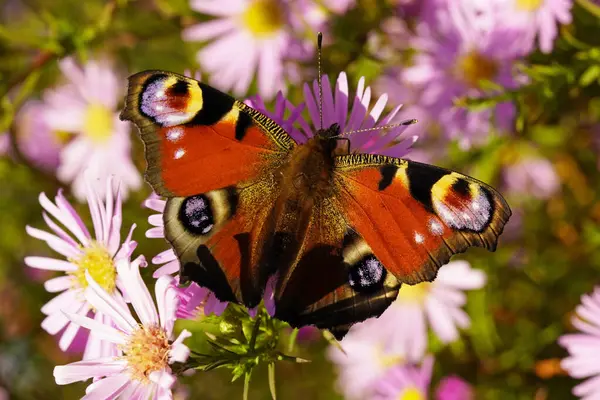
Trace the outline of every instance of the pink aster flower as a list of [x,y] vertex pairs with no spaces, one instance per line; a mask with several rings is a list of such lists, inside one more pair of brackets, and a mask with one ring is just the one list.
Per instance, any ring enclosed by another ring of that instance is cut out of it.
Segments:
[[[79,330],[79,326],[70,322],[62,311],[73,313],[81,316],[92,315],[98,323],[108,323],[109,319],[101,310],[95,310],[82,294],[88,285],[84,274],[90,273],[102,287],[116,297],[117,301],[124,302],[116,289],[121,283],[117,278],[115,262],[123,259],[128,260],[137,243],[131,240],[132,228],[127,238],[121,244],[121,190],[114,191],[110,177],[105,186],[106,200],[102,201],[100,195],[88,184],[87,197],[95,235],[90,234],[82,219],[60,191],[52,203],[43,192],[38,199],[44,210],[43,217],[51,232],[27,226],[26,231],[30,236],[45,241],[51,249],[59,254],[61,258],[30,256],[25,258],[25,264],[30,267],[49,271],[63,271],[64,275],[47,280],[44,286],[49,293],[60,293],[40,309],[47,316],[42,322],[42,328],[53,336],[62,331],[58,346],[64,351],[71,345]],[[101,341],[93,332],[86,343],[84,359],[113,354],[117,349]]]
[[[371,318],[353,327],[339,344],[341,349],[337,346],[331,345],[327,352],[328,358],[336,365],[338,372],[337,387],[347,399],[354,399],[361,400],[369,397],[372,392],[374,383],[381,379],[392,366],[403,364],[407,359],[407,355],[410,349],[403,347],[408,342],[393,343],[390,339],[390,335],[384,329],[376,318]],[[408,320],[403,317],[404,321]]]
[[23,156],[33,164],[39,168],[52,171],[56,170],[59,164],[59,159],[63,144],[66,138],[63,134],[51,129],[44,116],[45,106],[42,102],[36,101],[29,101],[20,109],[15,120],[15,125],[17,132],[17,141],[19,149]]
[[8,153],[10,149],[10,137],[8,133],[0,133],[0,156],[5,156],[3,155],[9,154]]
[[543,158],[531,158],[522,160],[515,164],[508,166],[504,171],[504,180],[507,190],[520,195],[529,195],[541,199],[547,199],[557,192],[560,188],[560,179],[550,161]]
[[[340,127],[343,133],[377,127],[402,122],[402,121],[395,119],[402,105],[397,106],[382,118],[383,113],[388,101],[388,94],[382,94],[371,107],[372,92],[370,87],[365,85],[364,77],[359,80],[355,94],[350,94],[346,73],[341,71],[336,82],[335,88],[332,87],[327,76],[323,76],[322,85],[323,113],[323,128],[327,128],[336,122]],[[404,125],[389,129],[383,133],[380,129],[353,133],[347,136],[351,141],[351,151],[359,151],[363,153],[377,153],[397,157],[401,157],[406,154],[417,139],[416,135],[409,138],[400,138],[408,125]],[[303,137],[295,138],[300,142],[304,142],[320,128],[318,81],[314,80],[311,88],[308,84],[304,84],[304,100],[310,116],[310,121],[298,120]]]
[[180,304],[177,310],[177,318],[182,319],[195,319],[212,314],[219,316],[224,312],[228,305],[228,302],[222,302],[217,299],[213,292],[192,282],[188,287],[178,289],[179,291]]
[[431,379],[433,364],[433,357],[429,356],[425,358],[420,366],[410,365],[397,365],[388,370],[384,376],[374,384],[373,394],[369,399],[378,400],[426,400],[428,396],[429,387]]
[[441,380],[436,390],[436,400],[475,400],[475,394],[473,388],[464,380],[456,376],[448,376]]
[[498,18],[503,19],[507,25],[516,27],[522,31],[524,36],[533,44],[536,36],[538,37],[539,45],[542,52],[549,53],[552,51],[554,41],[557,35],[558,29],[557,24],[568,24],[572,21],[571,10],[573,0],[494,0],[508,3],[504,10],[504,14],[499,14]]
[[61,181],[72,184],[72,191],[79,200],[84,200],[86,191],[86,173],[97,179],[94,184],[101,195],[105,187],[105,182],[108,176],[116,176],[122,183],[123,196],[125,197],[129,189],[138,189],[141,185],[141,177],[131,158],[131,147],[129,125],[119,120],[117,106],[122,97],[123,83],[106,62],[90,61],[82,67],[78,66],[72,58],[62,59],[59,66],[68,83],[44,93],[44,119],[52,131],[71,133],[75,135],[62,151],[57,176]]
[[[483,288],[486,278],[483,271],[472,269],[467,261],[451,261],[441,268],[435,281],[431,282],[425,282],[415,285],[403,285],[399,292],[397,299],[376,321],[379,329],[390,334],[389,342],[393,346],[398,346],[405,351],[408,361],[419,361],[424,355],[427,347],[428,329],[428,324],[436,336],[444,343],[449,343],[459,339],[459,328],[467,328],[470,324],[469,316],[461,309],[466,302],[466,295],[463,291]],[[411,320],[410,324],[402,323]]]
[[596,399],[600,397],[600,365],[598,361],[600,356],[600,287],[596,287],[592,293],[583,295],[581,299],[581,304],[576,307],[576,316],[571,321],[574,327],[581,331],[580,333],[562,335],[558,341],[561,346],[565,347],[570,356],[562,360],[561,367],[565,369],[571,377],[579,379],[589,378],[572,389],[574,395],[586,400]]
[[437,19],[444,22],[437,25],[427,22],[421,22],[417,28],[418,36],[414,37],[411,44],[419,52],[414,58],[414,64],[402,72],[402,83],[418,91],[418,105],[427,110],[430,115],[434,116],[449,139],[460,139],[459,143],[465,147],[484,142],[490,134],[492,118],[499,131],[510,130],[515,114],[514,104],[508,102],[499,103],[495,108],[478,111],[470,110],[454,105],[457,98],[470,97],[474,98],[491,95],[490,91],[481,85],[483,81],[489,81],[509,89],[514,89],[520,85],[519,76],[514,74],[513,65],[523,56],[523,46],[519,39],[520,31],[496,25],[482,26],[473,13],[466,12],[451,2],[438,10],[445,16]]
[[170,365],[175,362],[185,362],[189,355],[189,349],[182,341],[192,335],[184,329],[174,341],[173,329],[176,318],[175,313],[178,303],[177,289],[173,284],[173,277],[165,276],[158,279],[155,286],[156,305],[140,274],[139,267],[143,261],[141,257],[130,263],[128,260],[119,260],[116,267],[125,291],[130,295],[132,307],[140,320],[135,319],[129,307],[104,289],[90,274],[86,273],[88,285],[84,293],[86,299],[94,308],[110,317],[114,324],[107,324],[75,313],[65,312],[66,317],[76,324],[88,329],[119,349],[116,355],[92,359],[55,367],[54,376],[57,384],[64,385],[93,378],[94,382],[86,389],[85,399],[149,399],[172,399],[171,389],[176,381]]
[[255,75],[257,76],[258,92],[264,98],[271,100],[279,90],[284,90],[284,60],[291,58],[305,58],[307,54],[305,44],[293,38],[286,27],[292,25],[290,21],[291,15],[286,2],[278,0],[190,0],[192,8],[201,13],[218,17],[210,21],[197,24],[184,30],[183,35],[184,40],[195,41],[212,41],[198,53],[197,58],[201,67],[211,75],[210,83],[222,90],[231,92],[238,96],[246,94]]

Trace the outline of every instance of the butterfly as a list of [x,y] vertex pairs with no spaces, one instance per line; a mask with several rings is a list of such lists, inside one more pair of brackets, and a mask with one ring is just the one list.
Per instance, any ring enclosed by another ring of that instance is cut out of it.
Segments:
[[262,113],[206,84],[172,72],[144,71],[131,76],[121,120],[131,120],[139,128],[147,159],[146,179],[157,194],[167,198],[164,216],[165,235],[180,260],[180,276],[182,283],[192,281],[211,290],[220,301],[236,302],[251,308],[259,304],[269,277],[276,276],[274,291],[276,317],[295,327],[310,325],[329,330],[340,340],[356,322],[380,315],[395,299],[402,284],[414,284],[435,279],[438,269],[454,255],[473,245],[495,251],[499,236],[511,214],[509,206],[497,191],[476,179],[435,166],[382,155],[354,153],[342,144],[340,128],[337,124],[319,130],[305,143],[299,144],[277,123]]

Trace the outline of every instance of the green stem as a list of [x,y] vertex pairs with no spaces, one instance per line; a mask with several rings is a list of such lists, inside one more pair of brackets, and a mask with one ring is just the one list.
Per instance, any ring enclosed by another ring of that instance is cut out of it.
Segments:
[[252,335],[250,340],[249,347],[249,348],[252,353],[255,349],[256,342],[258,335],[262,317],[263,316],[259,315],[256,317],[256,321],[253,328]]
[[588,0],[576,0],[576,1],[581,7],[585,9],[590,13],[594,15],[599,18],[600,18],[600,6],[597,5]]
[[288,346],[288,352],[292,352],[294,349],[295,345],[299,330],[298,328],[294,328],[290,336]]
[[243,400],[248,400],[249,388],[250,381],[251,371],[245,373],[244,384],[243,396]]

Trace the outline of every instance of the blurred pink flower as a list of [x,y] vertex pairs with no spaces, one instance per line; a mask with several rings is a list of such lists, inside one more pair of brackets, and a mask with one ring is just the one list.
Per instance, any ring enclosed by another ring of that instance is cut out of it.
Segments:
[[118,349],[118,353],[111,356],[92,359],[55,367],[54,376],[57,384],[64,385],[93,378],[94,382],[87,389],[85,398],[94,399],[139,398],[172,399],[171,389],[177,380],[170,367],[173,362],[186,362],[190,351],[183,341],[192,335],[184,329],[174,341],[173,329],[176,318],[175,313],[178,301],[177,290],[173,284],[173,277],[163,276],[156,281],[155,290],[157,308],[146,285],[140,275],[139,267],[144,258],[140,257],[132,262],[122,259],[116,262],[116,268],[125,290],[130,296],[133,307],[139,319],[139,323],[134,317],[127,305],[108,292],[86,272],[88,285],[85,291],[85,298],[94,308],[110,317],[114,324],[107,324],[74,313],[64,312],[73,323],[88,329],[106,341],[111,343]]
[[193,41],[213,41],[201,50],[196,57],[203,70],[211,74],[210,83],[221,90],[230,91],[238,97],[246,94],[255,75],[257,75],[258,93],[267,100],[271,100],[279,90],[285,90],[283,62],[289,58],[302,58],[307,56],[305,43],[293,38],[287,26],[293,25],[287,2],[276,0],[190,0],[191,7],[198,12],[219,18],[197,24],[184,30],[182,35],[184,40]]
[[[45,282],[44,287],[50,293],[60,293],[40,309],[46,316],[41,327],[53,336],[63,330],[58,346],[64,351],[71,345],[79,330],[79,325],[70,323],[63,311],[85,316],[93,312],[92,305],[82,296],[87,284],[84,274],[89,273],[109,292],[120,302],[125,302],[116,289],[121,283],[117,278],[115,262],[121,259],[129,259],[137,243],[131,240],[132,229],[127,237],[121,245],[121,195],[119,190],[114,191],[110,177],[106,183],[106,201],[102,201],[100,196],[89,183],[87,190],[87,198],[94,228],[94,236],[92,236],[75,210],[60,191],[53,204],[43,192],[38,199],[44,210],[43,217],[52,233],[28,226],[25,229],[30,236],[45,241],[51,249],[60,254],[65,259],[31,256],[25,258],[25,263],[28,267],[54,271],[63,271],[65,275],[53,278]],[[116,348],[102,341],[92,332],[85,348],[84,359],[115,354]],[[100,323],[109,323],[108,317],[98,310],[93,317]]]
[[[389,113],[382,117],[383,112],[388,102],[388,94],[382,94],[371,108],[371,87],[365,85],[364,77],[360,78],[355,93],[350,94],[346,72],[340,72],[334,89],[331,85],[328,78],[325,74],[322,81],[323,89],[322,99],[323,103],[323,128],[327,129],[334,123],[339,124],[342,133],[376,127],[403,122],[407,124],[389,129],[383,133],[379,130],[374,130],[353,133],[347,136],[351,141],[351,151],[359,151],[365,153],[375,153],[397,157],[401,157],[408,153],[418,137],[400,138],[411,122],[395,119],[402,105],[397,105]],[[299,142],[304,142],[313,135],[320,127],[318,87],[317,80],[313,80],[312,87],[304,83],[304,99],[310,118],[309,122],[303,119],[298,120],[302,136],[294,138]]]
[[79,200],[84,200],[86,183],[85,172],[89,171],[90,176],[97,179],[94,184],[97,191],[102,195],[107,177],[112,175],[118,178],[122,183],[123,196],[126,197],[129,189],[138,189],[141,185],[141,177],[131,159],[130,129],[128,123],[120,121],[118,117],[117,106],[125,86],[106,62],[90,61],[82,67],[78,66],[72,58],[67,58],[60,61],[59,66],[68,83],[46,92],[43,98],[45,104],[44,119],[52,131],[71,133],[75,134],[74,138],[65,146],[61,154],[57,175],[61,181],[72,184],[72,191]]
[[434,116],[448,138],[459,139],[459,143],[464,147],[485,142],[490,134],[492,117],[499,131],[510,130],[515,114],[514,104],[508,102],[500,103],[493,108],[480,111],[469,110],[455,105],[456,98],[469,97],[475,98],[493,93],[482,85],[482,81],[489,81],[509,89],[513,89],[519,86],[521,77],[513,72],[513,66],[523,55],[523,47],[519,40],[521,33],[517,30],[491,24],[486,21],[482,23],[476,13],[466,7],[458,7],[458,3],[448,2],[436,10],[436,25],[430,21],[420,22],[417,27],[417,35],[411,42],[411,46],[418,52],[414,58],[414,64],[402,72],[402,84],[416,90],[418,94],[417,104],[427,110],[430,115]]
[[571,12],[572,0],[493,0],[507,3],[503,13],[498,14],[498,18],[504,21],[507,26],[513,26],[521,30],[525,38],[533,44],[537,35],[539,46],[542,52],[549,53],[552,51],[554,42],[558,32],[557,24],[569,24],[572,19]]
[[0,133],[0,156],[5,156],[3,155],[9,154],[8,153],[10,149],[10,138],[9,134],[5,132],[6,133]]
[[19,149],[23,156],[33,164],[41,169],[53,171],[58,167],[60,153],[67,138],[61,138],[61,133],[51,129],[44,116],[45,106],[41,101],[29,101],[20,109],[15,120],[15,125],[17,132],[17,140]]
[[[372,394],[373,384],[383,377],[391,367],[404,364],[407,359],[407,355],[410,349],[402,346],[408,345],[407,341],[396,343],[390,342],[390,335],[375,317],[354,326],[339,344],[341,349],[334,345],[329,346],[327,353],[330,360],[337,366],[338,372],[337,389],[342,392],[347,399],[361,400],[367,398]],[[400,320],[407,321],[406,316]]]
[[438,385],[435,396],[436,400],[475,400],[475,394],[472,387],[464,380],[456,376],[449,376],[442,379]]
[[[441,268],[434,282],[425,282],[415,285],[403,285],[400,290],[396,301],[376,320],[378,328],[389,335],[388,343],[390,347],[397,346],[404,351],[409,361],[419,361],[424,356],[427,346],[429,324],[433,332],[443,343],[453,342],[459,338],[458,328],[466,328],[470,326],[469,316],[461,309],[466,302],[466,295],[463,291],[483,288],[486,281],[486,276],[482,270],[472,269],[468,262],[460,260],[451,262]],[[403,321],[412,321],[408,325]]]
[[429,387],[431,379],[433,364],[433,356],[428,356],[423,361],[421,366],[409,365],[398,365],[389,369],[381,379],[374,383],[373,395],[368,399],[377,400],[426,400],[428,396]]
[[552,163],[548,160],[543,158],[531,158],[522,160],[505,168],[503,175],[503,180],[508,191],[521,195],[529,195],[541,199],[547,199],[556,193],[560,188],[561,183]]
[[600,357],[600,287],[596,287],[591,294],[586,294],[581,297],[581,304],[576,307],[576,316],[571,321],[574,327],[581,331],[580,333],[566,334],[559,338],[558,343],[568,351],[569,356],[561,361],[561,367],[565,369],[571,377],[579,379],[589,378],[572,389],[574,395],[584,399],[595,399],[600,397],[600,365],[598,361]]

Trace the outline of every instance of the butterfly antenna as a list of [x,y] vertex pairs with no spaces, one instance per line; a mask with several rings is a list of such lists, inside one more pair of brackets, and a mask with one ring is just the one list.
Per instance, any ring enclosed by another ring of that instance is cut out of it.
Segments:
[[342,133],[342,134],[338,136],[346,136],[352,134],[371,131],[378,130],[382,130],[394,128],[402,126],[406,126],[415,124],[419,121],[416,119],[410,119],[398,123],[392,124],[388,124],[386,125],[369,128],[354,130]]
[[322,79],[321,64],[322,42],[322,36],[323,38],[322,32],[318,32],[317,44],[318,56],[318,76],[319,102],[319,109],[320,125],[320,129],[323,129],[323,117],[322,94]]

